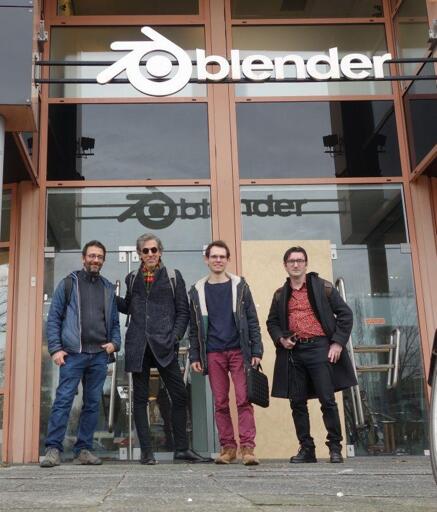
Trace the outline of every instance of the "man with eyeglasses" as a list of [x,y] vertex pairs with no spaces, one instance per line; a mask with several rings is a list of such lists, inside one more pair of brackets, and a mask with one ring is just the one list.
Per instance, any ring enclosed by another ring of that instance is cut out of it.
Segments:
[[76,443],[73,448],[75,464],[101,465],[101,459],[92,453],[93,437],[98,421],[99,409],[103,388],[107,373],[107,365],[113,357],[112,353],[119,350],[121,341],[117,307],[115,298],[114,285],[99,274],[105,260],[106,250],[103,244],[95,239],[85,244],[82,253],[83,270],[73,272],[61,281],[55,290],[48,315],[46,331],[48,344],[48,350],[54,362],[59,368],[59,381],[48,424],[48,434],[45,442],[46,454],[39,466],[46,468],[56,466],[61,462],[60,455],[63,450],[63,442],[73,401],[80,381],[83,387],[83,405],[80,416]]
[[156,367],[171,397],[171,418],[175,447],[174,462],[204,463],[213,461],[190,449],[187,433],[187,409],[188,397],[178,361],[179,342],[184,336],[189,320],[189,309],[185,283],[179,271],[174,269],[174,274],[162,263],[163,244],[157,236],[147,233],[137,239],[136,246],[141,262],[139,269],[126,276],[126,294],[124,298],[118,297],[119,311],[130,316],[125,342],[125,370],[132,373],[133,387],[133,407],[134,419],[141,449],[140,464],[153,465],[157,463],[153,450],[147,411],[149,400],[149,391],[150,369]]
[[222,452],[215,460],[215,464],[229,464],[235,460],[237,455],[237,447],[229,407],[230,374],[234,385],[238,416],[239,438],[243,465],[255,465],[260,464],[254,453],[256,432],[253,407],[248,400],[245,368],[250,365],[257,366],[262,358],[263,350],[257,313],[249,287],[243,278],[226,272],[231,252],[225,242],[219,240],[210,243],[206,249],[204,258],[209,270],[209,275],[197,282],[190,290],[191,317],[190,328],[190,354],[191,368],[196,372],[208,374],[215,405],[215,418]]
[[300,445],[298,454],[290,458],[290,463],[317,463],[314,441],[311,436],[307,400],[315,397],[320,401],[324,424],[327,431],[327,444],[330,450],[330,463],[342,463],[342,437],[340,419],[334,393],[357,384],[346,346],[353,326],[353,315],[351,310],[331,283],[321,278],[314,272],[307,273],[308,258],[305,249],[301,247],[291,247],[285,253],[283,259],[284,267],[289,276],[284,285],[274,293],[267,322],[267,328],[276,348],[276,357],[271,396],[289,399],[296,432]]

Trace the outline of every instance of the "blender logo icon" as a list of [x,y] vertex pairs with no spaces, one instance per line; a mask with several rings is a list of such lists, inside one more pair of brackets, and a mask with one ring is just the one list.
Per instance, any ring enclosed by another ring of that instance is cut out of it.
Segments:
[[[132,86],[145,94],[155,96],[165,96],[173,94],[182,89],[190,80],[192,73],[192,65],[191,60],[187,53],[178,46],[151,28],[143,27],[140,31],[152,41],[116,41],[111,44],[111,50],[121,51],[132,50],[127,54],[97,75],[97,83],[105,84],[126,70],[127,77]],[[140,62],[145,56],[154,52],[161,52],[147,59],[146,68],[147,72],[158,81],[148,79],[141,73]],[[178,61],[178,68],[176,75],[164,80],[171,72],[174,67],[170,55]],[[164,52],[169,55],[162,55]]]
[[[351,80],[384,79],[384,64],[391,60],[392,54],[376,55],[371,58],[364,54],[356,53],[347,54],[340,58],[337,46],[329,49],[327,54],[311,55],[306,62],[300,54],[290,54],[273,58],[260,54],[249,55],[241,59],[239,50],[232,49],[230,62],[222,56],[214,55],[206,56],[205,50],[196,48],[196,79],[202,82],[219,82],[230,78],[233,81],[249,80],[255,82],[270,80],[280,82],[286,79],[286,66],[295,66],[295,78],[300,81],[311,79],[318,81],[340,80],[344,78]],[[97,75],[97,82],[104,85],[125,71],[129,82],[139,91],[152,96],[166,96],[176,93],[188,84],[193,74],[193,66],[190,56],[181,48],[151,28],[146,26],[140,30],[150,41],[116,41],[111,44],[111,49],[117,51],[131,51]],[[140,68],[144,59],[149,78],[143,75]],[[175,58],[177,64],[176,73],[172,73]],[[208,70],[209,65],[215,65],[215,71]],[[150,56],[153,52],[157,54]]]

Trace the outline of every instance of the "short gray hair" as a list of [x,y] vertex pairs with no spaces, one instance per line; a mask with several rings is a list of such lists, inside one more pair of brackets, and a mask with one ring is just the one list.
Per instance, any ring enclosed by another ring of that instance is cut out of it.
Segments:
[[162,253],[164,249],[161,240],[155,235],[150,233],[146,233],[137,238],[136,244],[136,248],[138,253],[141,253],[142,248],[144,243],[153,240],[156,242],[160,253]]

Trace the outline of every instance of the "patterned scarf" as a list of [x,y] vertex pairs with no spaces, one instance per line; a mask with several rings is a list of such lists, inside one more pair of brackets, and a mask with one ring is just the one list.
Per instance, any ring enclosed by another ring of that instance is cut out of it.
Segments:
[[156,271],[160,268],[160,264],[159,264],[152,270],[148,270],[145,266],[143,263],[141,269],[142,271],[147,294],[149,293],[153,283],[155,279],[155,275]]

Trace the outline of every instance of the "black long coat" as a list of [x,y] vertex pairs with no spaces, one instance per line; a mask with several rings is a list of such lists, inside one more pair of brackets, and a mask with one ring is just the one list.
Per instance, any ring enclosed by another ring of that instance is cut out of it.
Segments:
[[129,288],[130,273],[126,278],[127,292],[125,298],[118,297],[117,304],[119,311],[130,315],[130,320],[125,339],[125,372],[140,372],[147,343],[159,364],[164,367],[168,366],[175,357],[175,347],[184,335],[189,321],[189,309],[185,283],[179,271],[175,270],[176,282],[174,293],[166,268],[163,266],[156,271],[154,281],[147,295],[142,271],[139,270],[134,280],[131,292]]
[[[346,389],[357,384],[352,365],[346,347],[353,326],[353,315],[351,310],[331,283],[319,277],[317,273],[312,272],[307,274],[306,281],[309,301],[315,314],[331,343],[337,342],[344,347],[338,362],[333,365],[333,375],[335,391]],[[289,332],[288,321],[288,304],[291,294],[290,279],[288,278],[284,285],[275,292],[273,298],[267,322],[267,328],[276,348],[276,357],[271,396],[282,398],[290,398],[289,385],[292,368],[288,360],[289,350],[285,349],[279,341],[280,337],[286,337]],[[315,398],[315,393],[310,391],[307,398]]]

